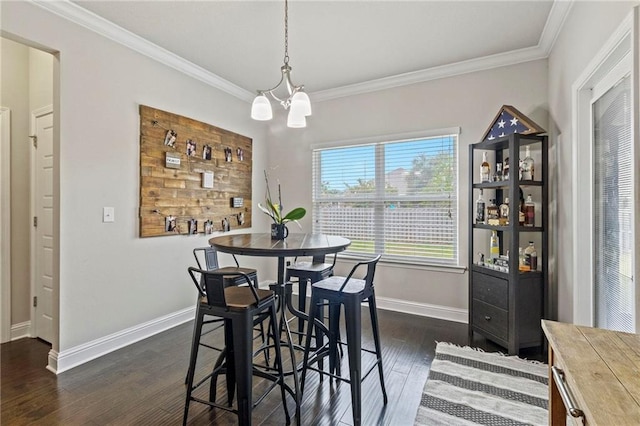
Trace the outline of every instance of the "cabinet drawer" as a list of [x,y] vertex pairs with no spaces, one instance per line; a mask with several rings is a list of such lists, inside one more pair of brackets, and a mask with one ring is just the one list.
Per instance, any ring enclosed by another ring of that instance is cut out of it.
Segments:
[[501,339],[506,340],[508,339],[508,312],[495,306],[486,303],[480,300],[474,299],[473,302],[473,325],[486,331]]
[[480,273],[474,272],[473,275],[473,298],[501,308],[501,309],[508,310],[508,284],[507,280],[502,279]]

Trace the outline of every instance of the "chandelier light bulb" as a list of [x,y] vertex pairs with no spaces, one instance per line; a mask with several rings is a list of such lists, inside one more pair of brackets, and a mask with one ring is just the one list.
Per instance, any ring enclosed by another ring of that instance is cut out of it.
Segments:
[[262,121],[266,121],[272,119],[273,115],[271,105],[267,97],[263,94],[256,96],[252,104],[251,115],[251,119]]
[[297,91],[293,96],[291,100],[291,108],[298,108],[302,109],[304,116],[308,116],[312,115],[311,108],[310,100],[308,96],[305,92]]
[[306,127],[306,120],[305,116],[301,111],[291,108],[288,115],[287,124],[288,128],[302,128]]

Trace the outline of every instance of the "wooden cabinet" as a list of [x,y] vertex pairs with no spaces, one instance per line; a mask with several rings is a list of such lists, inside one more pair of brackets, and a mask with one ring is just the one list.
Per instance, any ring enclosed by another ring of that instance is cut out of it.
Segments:
[[[520,349],[543,345],[543,335],[539,320],[547,317],[548,279],[548,175],[547,164],[548,140],[546,136],[534,136],[514,134],[490,141],[484,141],[470,146],[469,205],[469,334],[478,333],[506,348],[510,354],[517,354]],[[476,221],[477,200],[481,190],[487,207],[493,198],[498,206],[509,198],[509,214],[498,223],[492,223]],[[488,182],[480,182],[480,167],[482,162],[484,152],[491,166],[492,176],[496,170],[495,164],[503,164],[507,158],[510,166],[509,180],[493,178]],[[532,240],[537,251],[537,266],[535,270],[523,271],[519,269],[519,248],[525,249]],[[521,194],[525,200],[530,193],[535,206],[535,221],[529,226],[521,225],[519,218]],[[534,179],[523,180],[519,174],[519,163],[525,156],[525,149],[528,145],[534,162]],[[497,265],[490,262],[490,240],[493,230],[498,235],[501,264]],[[480,257],[484,254],[484,263]]]
[[553,426],[569,424],[576,425],[632,425],[636,426],[640,424],[640,386],[638,382],[638,361],[640,357],[640,335],[544,320],[541,324],[549,344],[548,356],[550,397],[549,404],[549,425]]

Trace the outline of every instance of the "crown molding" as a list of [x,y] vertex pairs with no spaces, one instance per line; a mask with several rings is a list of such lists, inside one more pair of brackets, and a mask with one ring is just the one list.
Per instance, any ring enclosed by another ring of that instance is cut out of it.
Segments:
[[474,72],[546,58],[548,56],[539,46],[509,52],[492,55],[431,68],[397,75],[322,91],[315,92],[310,95],[313,101],[322,101],[383,90],[408,85]]
[[34,4],[50,12],[90,30],[174,69],[244,101],[251,102],[255,95],[244,89],[199,66],[194,64],[167,50],[83,8],[68,0],[58,1],[36,0],[29,0]]
[[[555,0],[537,46],[459,62],[359,83],[310,93],[313,100],[317,102],[394,88],[444,78],[542,59],[548,57],[565,20],[575,0]],[[194,64],[163,48],[67,0],[56,1],[40,0],[30,0],[33,4],[112,40],[146,56],[246,102],[251,102],[256,95],[199,66]]]
[[540,38],[538,46],[549,56],[564,23],[573,5],[575,0],[555,0],[552,5],[552,8],[550,12],[546,23]]

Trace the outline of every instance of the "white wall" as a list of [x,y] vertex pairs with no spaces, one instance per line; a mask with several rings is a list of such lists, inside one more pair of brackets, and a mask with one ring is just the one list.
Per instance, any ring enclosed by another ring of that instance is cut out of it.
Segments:
[[[467,267],[468,145],[479,141],[503,104],[513,105],[543,127],[547,127],[547,60],[540,60],[522,64],[422,83],[373,93],[314,103],[312,97],[313,115],[308,120],[308,127],[295,132],[287,131],[283,119],[277,119],[269,137],[269,165],[276,168],[272,173],[281,180],[289,205],[311,206],[311,145],[320,142],[347,140],[373,136],[461,126],[459,153],[459,200],[460,264]],[[376,274],[377,297],[382,299],[381,305],[392,305],[396,308],[444,316],[464,316],[468,305],[468,275],[457,272],[441,272],[416,268],[401,268],[380,264]],[[302,221],[307,230],[311,229],[310,216]]]
[[589,260],[580,258],[578,253],[573,253],[573,223],[578,212],[573,211],[572,201],[573,195],[573,158],[575,154],[572,149],[572,98],[571,87],[592,59],[638,2],[612,2],[575,2],[549,57],[549,86],[550,126],[552,150],[555,154],[555,165],[557,204],[553,207],[557,213],[557,221],[553,225],[557,247],[557,258],[555,264],[558,287],[558,319],[562,321],[573,322],[573,304],[574,292],[583,290],[573,280],[573,265],[576,261],[580,267],[589,267]]
[[39,109],[52,104],[53,100],[53,56],[49,53],[31,48],[29,50],[29,102],[31,111]]
[[[185,270],[192,263],[191,248],[207,244],[204,236],[176,236],[138,239],[139,125],[138,105],[144,104],[206,122],[253,138],[254,197],[265,192],[260,176],[266,163],[264,126],[249,119],[249,105],[85,29],[25,2],[2,2],[2,27],[5,35],[58,52],[59,64],[54,67],[57,74],[55,104],[59,129],[55,150],[59,177],[59,293],[60,315],[59,342],[54,348],[61,352],[137,325],[192,306],[195,294]],[[115,223],[102,224],[102,206],[115,206]],[[245,263],[269,271],[270,263],[247,258]],[[267,225],[254,211],[255,226]]]

